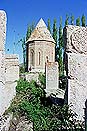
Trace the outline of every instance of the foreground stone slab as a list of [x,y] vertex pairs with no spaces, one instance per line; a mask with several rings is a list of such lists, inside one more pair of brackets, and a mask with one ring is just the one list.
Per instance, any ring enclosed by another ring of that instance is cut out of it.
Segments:
[[87,28],[85,27],[73,26],[69,25],[71,26],[66,26],[64,29],[64,34],[65,50],[65,66],[67,77],[67,85],[66,89],[67,99],[68,104],[72,103],[71,109],[78,115],[77,119],[83,120],[84,114],[85,100],[86,102],[87,96]]
[[82,119],[84,116],[84,112],[85,104],[84,104],[87,98],[87,57],[86,55],[82,55],[73,53],[68,53],[68,78],[69,76],[68,81],[68,104],[71,104],[72,105],[71,109],[77,114],[79,119]]
[[5,83],[5,66],[4,59],[5,61],[4,47],[5,43],[6,31],[6,16],[5,12],[0,10],[0,116],[2,114],[5,109],[2,105],[3,105],[3,93],[4,95],[3,91],[4,93]]
[[3,51],[4,49],[5,40],[6,36],[6,22],[7,18],[6,17],[6,13],[4,11],[0,10],[0,51]]
[[16,80],[20,79],[19,78],[19,67],[18,56],[14,55],[5,55],[5,48],[4,48],[6,36],[6,15],[4,11],[0,11],[0,115],[4,115],[3,114],[5,111],[10,105],[12,101],[12,100],[16,94],[16,90],[15,88],[17,84]]
[[77,54],[78,53],[87,55],[87,27],[83,27],[68,25],[70,26],[66,26],[64,29],[64,43],[66,52],[68,52],[72,53],[72,52]]

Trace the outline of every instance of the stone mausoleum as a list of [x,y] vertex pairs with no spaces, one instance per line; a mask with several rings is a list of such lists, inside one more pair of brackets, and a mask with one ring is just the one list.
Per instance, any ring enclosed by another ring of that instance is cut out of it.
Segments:
[[31,70],[31,72],[45,72],[45,63],[49,61],[50,62],[55,62],[55,42],[51,34],[47,28],[47,27],[42,18],[41,18],[36,27],[32,33],[30,37],[27,42],[27,66],[28,72],[30,68]]

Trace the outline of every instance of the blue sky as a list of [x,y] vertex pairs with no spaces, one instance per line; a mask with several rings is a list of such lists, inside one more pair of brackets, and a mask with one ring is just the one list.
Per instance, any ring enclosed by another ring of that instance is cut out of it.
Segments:
[[[52,23],[53,21],[53,19],[56,18],[58,23],[59,23],[59,17],[62,16],[64,22],[67,13],[69,15],[73,14],[75,17],[76,18],[80,16],[81,17],[83,13],[87,16],[87,0],[0,0],[0,9],[2,9],[6,11],[7,17],[7,32],[6,43],[5,48],[6,46],[6,53],[13,53],[13,45],[14,41],[16,42],[26,34],[27,26],[29,22],[31,25],[32,21],[36,22],[36,24],[41,17],[47,22],[47,19],[50,18]],[[20,62],[22,62],[22,52],[21,43],[15,47],[15,53],[19,54]],[[8,48],[9,50],[8,52],[7,50]]]

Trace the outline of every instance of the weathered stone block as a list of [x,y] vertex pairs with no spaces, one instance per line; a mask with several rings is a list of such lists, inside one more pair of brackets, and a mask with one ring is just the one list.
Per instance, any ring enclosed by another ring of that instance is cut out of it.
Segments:
[[68,25],[70,26],[66,26],[64,29],[64,37],[65,47],[67,52],[72,52],[76,53],[85,54],[87,55],[87,27],[83,27]]
[[6,15],[4,11],[0,11],[0,115],[2,115],[8,107],[9,107],[12,100],[16,94],[16,92],[15,88],[17,84],[17,82],[14,82],[19,79],[19,68],[18,57],[15,55],[7,55],[5,56],[4,48],[6,33]]
[[57,91],[58,87],[58,83],[59,81],[58,80],[59,76],[58,67],[58,63],[56,62],[47,62],[46,65],[46,91],[49,96],[51,93],[55,93]]
[[68,53],[68,104],[70,104],[71,102],[72,106],[73,107],[71,107],[74,112],[75,110],[75,113],[77,113],[79,119],[82,119],[83,115],[84,117],[84,112],[85,102],[87,98],[87,56],[83,54],[82,56],[82,54]]
[[72,107],[71,107],[74,112],[77,113],[78,117],[78,119],[83,120],[84,113],[84,109],[83,109],[85,105],[85,102],[87,98],[87,27],[72,26],[70,25],[71,26],[66,26],[64,29],[64,34],[65,50],[65,56],[66,72],[68,80],[67,83],[67,90],[68,88],[67,96],[68,104],[72,103]]
[[13,82],[19,79],[19,65],[18,56],[14,54],[15,55],[5,55],[5,76],[6,82],[10,81]]
[[5,12],[0,10],[0,51],[3,51],[4,49],[5,40],[6,36],[6,13]]
[[39,82],[38,77],[39,77],[39,73],[28,73],[30,74],[26,74],[25,77],[28,82],[33,81],[31,80],[36,80],[34,81]]

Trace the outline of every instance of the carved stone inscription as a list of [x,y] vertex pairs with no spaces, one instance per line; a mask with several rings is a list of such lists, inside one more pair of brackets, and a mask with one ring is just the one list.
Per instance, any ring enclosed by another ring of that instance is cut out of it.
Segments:
[[56,62],[49,62],[47,63],[46,64],[46,88],[47,92],[48,92],[52,93],[58,89],[58,63]]
[[72,110],[78,115],[78,119],[83,120],[84,112],[84,108],[85,102],[87,98],[87,28],[85,27],[73,26],[69,25],[71,26],[66,26],[64,30],[64,35],[65,49],[65,53],[67,57],[65,57],[66,69],[67,79],[68,77],[67,86],[68,90],[67,95],[68,104],[72,103]]
[[70,25],[68,26],[64,29],[64,40],[65,44],[66,48],[65,46],[67,52],[72,52],[76,53],[85,54],[87,55],[87,27],[72,26]]
[[5,40],[6,36],[6,16],[5,12],[0,10],[0,51],[3,51],[4,49]]
[[74,112],[75,110],[75,112],[78,116],[78,118],[82,120],[82,119],[84,115],[84,110],[83,108],[85,107],[85,103],[84,105],[86,98],[87,100],[87,57],[86,55],[82,55],[73,53],[68,53],[68,77],[69,75],[68,84],[68,104],[72,103],[70,104],[74,105],[71,107]]

